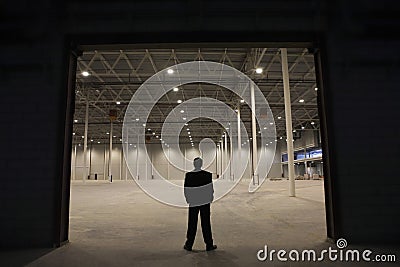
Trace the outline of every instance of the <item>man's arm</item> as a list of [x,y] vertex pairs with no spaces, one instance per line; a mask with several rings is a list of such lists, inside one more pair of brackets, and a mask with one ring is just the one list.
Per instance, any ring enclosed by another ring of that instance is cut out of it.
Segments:
[[210,192],[211,190],[210,194],[211,192],[211,203],[214,199],[214,191],[212,177],[212,173],[209,173],[209,181],[211,189]]
[[187,187],[188,189],[188,173],[185,174],[184,187],[184,192],[185,198],[187,203],[189,203],[189,193]]

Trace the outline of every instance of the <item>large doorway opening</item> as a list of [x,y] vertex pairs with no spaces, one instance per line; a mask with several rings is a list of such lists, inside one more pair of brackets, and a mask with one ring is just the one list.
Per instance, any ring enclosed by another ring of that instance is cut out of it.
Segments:
[[[311,47],[287,47],[287,66],[290,96],[292,140],[288,139],[287,122],[281,48],[237,44],[226,47],[219,45],[202,45],[187,47],[152,48],[102,49],[85,51],[77,58],[75,97],[75,107],[71,155],[71,190],[70,241],[95,247],[102,242],[116,250],[135,249],[159,249],[168,255],[168,243],[179,249],[185,237],[186,210],[167,206],[150,198],[135,184],[134,179],[154,179],[156,171],[176,184],[183,180],[185,172],[170,163],[160,151],[163,146],[170,146],[161,139],[161,130],[166,117],[177,105],[196,97],[215,98],[239,113],[249,138],[241,140],[243,146],[253,144],[253,137],[259,142],[255,147],[258,152],[275,147],[272,162],[265,181],[255,193],[247,192],[248,184],[255,181],[254,170],[250,159],[238,185],[225,197],[213,204],[213,227],[216,242],[231,251],[236,250],[246,260],[253,256],[246,253],[262,247],[267,242],[278,247],[285,245],[297,247],[307,245],[316,246],[325,240],[334,225],[330,222],[332,207],[325,200],[330,198],[328,170],[324,169],[326,159],[324,138],[321,137],[321,118],[323,109],[319,96],[321,92],[320,74],[316,73],[315,56]],[[134,142],[124,142],[123,124],[125,114],[132,96],[145,81],[161,70],[190,61],[209,61],[225,64],[246,74],[260,89],[271,109],[276,136],[264,146],[260,146],[259,134],[265,129],[257,125],[253,132],[251,106],[245,104],[239,96],[223,87],[204,83],[185,84],[167,92],[154,106],[147,121],[138,120],[145,128],[146,147],[150,154],[153,165],[149,166],[141,162],[141,152]],[[188,159],[202,155],[199,146],[202,139],[207,138],[216,144],[215,156],[206,169],[213,173],[213,179],[234,179],[231,172],[224,172],[228,160],[233,154],[234,146],[229,138],[229,128],[208,118],[199,118],[187,122],[179,134],[179,149]],[[290,197],[290,165],[294,169],[295,198]],[[196,244],[200,246],[202,241],[199,232]],[[129,162],[135,162],[136,169],[129,168]],[[153,240],[151,245],[143,245],[148,240]],[[293,151],[287,145],[291,140]],[[249,148],[254,156],[254,146]],[[129,152],[124,157],[124,149]]]

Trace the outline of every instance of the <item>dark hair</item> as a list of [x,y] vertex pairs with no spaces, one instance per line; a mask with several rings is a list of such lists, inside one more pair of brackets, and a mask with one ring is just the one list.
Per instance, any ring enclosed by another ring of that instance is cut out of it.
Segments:
[[195,168],[201,168],[203,163],[203,161],[200,157],[196,157],[193,161],[193,166],[194,164]]

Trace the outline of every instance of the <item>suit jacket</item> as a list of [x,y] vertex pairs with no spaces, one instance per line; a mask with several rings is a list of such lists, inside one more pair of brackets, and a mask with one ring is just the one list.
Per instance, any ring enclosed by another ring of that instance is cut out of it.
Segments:
[[214,197],[214,192],[212,180],[212,173],[202,170],[199,171],[194,171],[186,173],[185,178],[184,188],[184,192],[187,203],[191,206],[198,206],[208,204],[212,202]]

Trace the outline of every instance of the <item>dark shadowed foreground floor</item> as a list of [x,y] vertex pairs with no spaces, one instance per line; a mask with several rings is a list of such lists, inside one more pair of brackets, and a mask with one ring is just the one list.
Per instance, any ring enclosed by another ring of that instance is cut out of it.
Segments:
[[[107,183],[102,181],[81,183],[75,181],[72,186],[70,226],[70,243],[63,247],[53,250],[10,251],[1,253],[2,266],[22,266],[26,264],[31,267],[43,266],[47,267],[60,266],[216,266],[381,266],[398,266],[399,260],[392,264],[357,262],[332,262],[326,257],[323,263],[315,263],[307,261],[279,261],[275,256],[273,260],[259,261],[256,253],[267,245],[269,251],[283,249],[288,252],[293,249],[302,250],[314,249],[317,253],[329,247],[337,249],[336,245],[326,241],[325,210],[323,199],[323,180],[296,181],[297,197],[288,197],[288,181],[281,181],[267,181],[257,193],[248,194],[246,182],[242,182],[228,195],[212,205],[212,226],[215,243],[219,246],[216,251],[206,252],[199,227],[193,253],[182,249],[185,238],[187,209],[171,207],[155,201],[142,192],[133,181]],[[400,254],[392,248],[369,248],[375,253]],[[352,246],[350,241],[347,249],[358,249],[362,252],[365,248]]]

